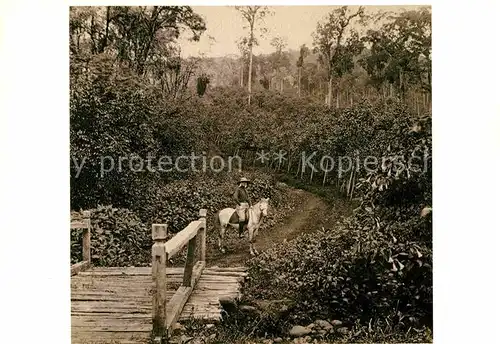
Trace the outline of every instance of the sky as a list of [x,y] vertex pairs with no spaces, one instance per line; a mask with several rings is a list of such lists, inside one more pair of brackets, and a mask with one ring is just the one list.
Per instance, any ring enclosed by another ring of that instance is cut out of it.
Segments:
[[[187,33],[182,36],[180,40],[183,56],[201,56],[212,57],[223,56],[232,54],[239,55],[239,51],[235,42],[240,38],[247,35],[248,31],[244,29],[244,22],[240,15],[232,6],[192,6],[193,10],[205,19],[207,28],[199,42],[189,42]],[[269,31],[264,38],[259,38],[259,46],[253,48],[256,55],[263,53],[271,53],[274,49],[270,44],[271,39],[278,35],[287,39],[289,49],[298,49],[303,43],[311,48],[313,40],[312,35],[318,22],[324,18],[327,14],[338,6],[272,6],[275,15],[265,18],[265,25]],[[380,10],[396,11],[403,9],[415,9],[420,6],[366,6],[367,12],[376,12]]]

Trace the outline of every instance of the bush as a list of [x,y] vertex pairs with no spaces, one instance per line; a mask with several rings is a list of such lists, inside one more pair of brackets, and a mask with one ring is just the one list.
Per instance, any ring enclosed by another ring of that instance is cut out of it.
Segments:
[[[398,116],[393,112],[377,115],[377,108],[360,108],[351,115],[364,120],[357,123],[366,130],[370,127],[376,128],[376,133],[346,134],[345,152],[353,151],[353,147],[365,147],[361,154],[381,156],[385,163],[369,173],[361,172],[356,184],[356,191],[358,207],[352,217],[346,219],[337,227],[331,226],[326,230],[304,235],[293,241],[279,245],[248,262],[250,279],[245,293],[249,302],[257,302],[264,299],[277,300],[288,299],[294,302],[282,316],[274,329],[261,327],[263,331],[284,331],[289,324],[307,324],[316,319],[339,319],[352,328],[363,328],[367,326],[388,326],[392,333],[404,333],[411,328],[432,327],[432,216],[421,216],[421,210],[432,203],[431,194],[431,135],[430,116],[412,120],[409,116]],[[410,159],[413,155],[420,157],[418,164],[411,166]],[[344,124],[341,120],[338,125],[351,126],[352,121]]]
[[431,326],[432,302],[432,253],[429,244],[431,236],[431,227],[430,220],[416,217],[405,221],[389,222],[383,220],[379,223],[380,230],[375,222],[369,227],[363,216],[357,215],[347,220],[339,229],[303,235],[294,241],[279,245],[255,258],[249,262],[249,271],[251,278],[245,292],[252,300],[267,299],[292,299],[293,305],[284,319],[289,323],[299,323],[307,324],[316,319],[339,319],[348,324],[352,325],[359,321],[366,325],[371,319],[388,320],[392,323],[414,326],[418,324]]
[[[156,223],[167,223],[170,237],[187,226],[192,221],[197,219],[199,210],[203,208],[208,209],[208,216],[207,223],[209,236],[216,237],[218,232],[212,230],[213,217],[215,213],[225,207],[234,207],[232,197],[239,175],[231,173],[192,176],[189,180],[176,181],[165,185],[157,184],[145,185],[141,188],[135,189],[128,209],[120,208],[116,209],[111,205],[99,207],[91,210],[92,232],[92,255],[93,263],[99,266],[144,266],[149,264],[151,260],[151,224]],[[250,192],[251,201],[257,202],[260,198],[267,197],[271,198],[271,206],[279,207],[287,200],[283,198],[283,191],[277,188],[275,179],[258,172],[250,172],[246,174],[253,182]],[[71,251],[72,263],[81,260],[81,235],[76,231],[72,231],[71,242]],[[275,217],[280,216],[271,212],[266,226],[273,225]]]
[[[144,266],[149,264],[151,260],[151,229],[147,226],[130,210],[108,206],[102,206],[91,210],[91,225],[92,223],[91,241],[92,263],[97,266]],[[71,236],[71,259],[73,263],[81,260],[81,236],[79,232],[74,229]]]

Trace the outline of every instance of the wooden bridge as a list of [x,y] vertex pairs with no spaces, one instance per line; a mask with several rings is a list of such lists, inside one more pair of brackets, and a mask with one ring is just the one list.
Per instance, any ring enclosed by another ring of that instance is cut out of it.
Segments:
[[[179,321],[195,318],[210,322],[221,321],[222,302],[235,302],[240,296],[240,285],[246,276],[245,269],[241,267],[225,268],[212,267],[206,269],[206,210],[200,210],[200,217],[167,241],[167,224],[152,224],[152,235],[154,242],[152,249],[152,267],[91,267],[91,225],[89,212],[84,212],[83,218],[71,221],[71,229],[83,229],[83,261],[71,266],[71,301],[72,343],[100,344],[109,343],[164,343],[171,336],[174,325]],[[187,256],[184,268],[167,268],[167,262],[182,250],[187,244]],[[196,251],[200,258],[195,262]]]

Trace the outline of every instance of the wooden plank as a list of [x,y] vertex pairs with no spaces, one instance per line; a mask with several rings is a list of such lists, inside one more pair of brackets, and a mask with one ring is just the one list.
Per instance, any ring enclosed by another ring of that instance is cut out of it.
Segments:
[[85,229],[84,229],[83,233],[82,242],[82,252],[83,260],[90,262],[91,262],[91,235],[90,224],[89,227]]
[[199,213],[200,219],[199,217],[199,221],[201,221],[201,226],[199,230],[200,246],[200,260],[202,261],[206,261],[206,224],[207,210],[205,209],[201,209]]
[[71,222],[70,227],[72,229],[83,229],[88,228],[88,224],[82,221],[77,221],[79,222]]
[[80,337],[71,337],[71,344],[149,344],[150,342],[149,338],[144,335],[144,338],[136,338],[138,337],[132,339],[128,338],[105,338],[85,337],[80,335]]
[[72,265],[71,268],[71,276],[76,275],[82,271],[89,268],[90,266],[90,262],[88,261],[83,261]]
[[202,224],[201,221],[197,220],[190,223],[188,226],[178,233],[171,239],[166,243],[165,248],[167,255],[167,259],[170,259],[174,257],[191,239],[195,237],[198,232],[198,230]]
[[[111,275],[109,276],[118,275],[144,275],[151,276],[151,267],[94,267],[87,271],[82,275]],[[205,267],[204,274],[210,273],[221,272],[240,272],[245,273],[248,269],[244,267],[223,267],[214,266],[210,267]],[[183,275],[184,267],[168,267],[166,271],[167,275]]]
[[116,306],[118,305],[109,306],[104,303],[100,302],[96,302],[93,304],[90,302],[84,302],[83,304],[71,306],[71,312],[86,313],[142,313],[147,313],[151,314],[152,306],[145,304],[131,304]]
[[196,287],[200,280],[205,267],[205,262],[201,261],[199,261],[194,265],[193,270],[191,286]]
[[101,318],[88,316],[86,317],[71,317],[71,326],[76,328],[83,327],[92,327],[97,326],[113,328],[117,331],[126,332],[116,328],[124,326],[129,327],[128,332],[135,327],[133,326],[147,326],[147,330],[151,331],[152,322],[151,318],[122,318],[118,319],[112,318]]
[[88,339],[87,343],[100,344],[100,340],[105,339],[116,339],[117,341],[125,339],[130,341],[148,339],[151,335],[147,332],[140,331],[138,332],[114,332],[104,331],[97,333],[91,330],[82,329],[77,332],[72,332],[72,342],[74,338],[78,340]]
[[146,320],[151,321],[151,316],[148,314],[139,313],[131,314],[109,313],[95,313],[91,314],[87,313],[82,313],[74,312],[71,316],[72,322],[74,318],[78,320],[80,319],[84,320],[89,318],[97,320],[100,319],[142,319]]
[[233,272],[215,271],[217,272],[211,271],[205,271],[204,274],[206,276],[212,275],[221,276],[240,277],[247,277],[248,275],[248,273],[242,272]]
[[[136,294],[128,292],[127,294],[123,295],[116,293],[91,293],[80,292],[76,293],[72,293],[71,298],[72,301],[93,301],[91,300],[98,301],[112,301],[116,299],[125,301],[132,300],[143,301],[147,300],[151,304],[152,295],[148,294]],[[173,296],[174,292],[170,290],[165,294],[167,294],[167,298]]]
[[248,268],[244,267],[224,267],[212,266],[206,268],[206,271],[221,271],[242,272],[246,272]]
[[197,236],[195,236],[190,241],[189,239],[187,256],[185,264],[183,280],[183,286],[189,287],[193,287],[192,282],[192,277],[195,258],[195,254],[197,241]]
[[84,301],[73,301],[71,304],[71,308],[74,309],[79,308],[92,310],[92,307],[106,307],[110,309],[110,312],[115,309],[126,308],[140,307],[141,308],[152,307],[152,303],[150,299],[149,302],[139,301],[130,301],[126,300],[118,301],[97,301],[88,300]]
[[176,294],[172,297],[167,306],[167,319],[165,325],[168,334],[170,335],[172,325],[177,321],[185,305],[202,273],[206,262],[198,261],[193,270],[192,282],[191,283],[192,287],[188,287],[182,286],[177,290]]
[[120,325],[115,322],[115,324],[107,326],[105,325],[101,325],[91,324],[90,326],[86,326],[72,325],[72,329],[76,334],[80,331],[90,332],[94,333],[99,332],[115,332],[113,333],[120,332],[144,332],[149,334],[151,331],[151,324],[146,324],[124,325],[126,326]]
[[[152,273],[152,269],[149,267],[145,268],[123,268],[120,270],[116,269],[112,270],[98,270],[95,268],[91,268],[93,269],[87,271],[80,276],[94,276],[98,277],[115,276],[121,276],[125,277],[134,276],[145,276],[150,277]],[[178,275],[183,275],[184,268],[166,268],[166,274],[171,276]]]
[[172,326],[178,319],[183,309],[185,304],[191,293],[193,288],[189,287],[181,286],[176,293],[172,298],[167,306],[167,319],[165,325],[168,335],[170,335]]

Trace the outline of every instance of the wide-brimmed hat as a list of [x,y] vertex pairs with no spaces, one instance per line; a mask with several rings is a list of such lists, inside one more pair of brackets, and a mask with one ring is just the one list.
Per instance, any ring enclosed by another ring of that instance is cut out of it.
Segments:
[[250,184],[251,182],[250,180],[244,177],[243,177],[241,178],[240,178],[237,184],[243,183],[247,183]]

